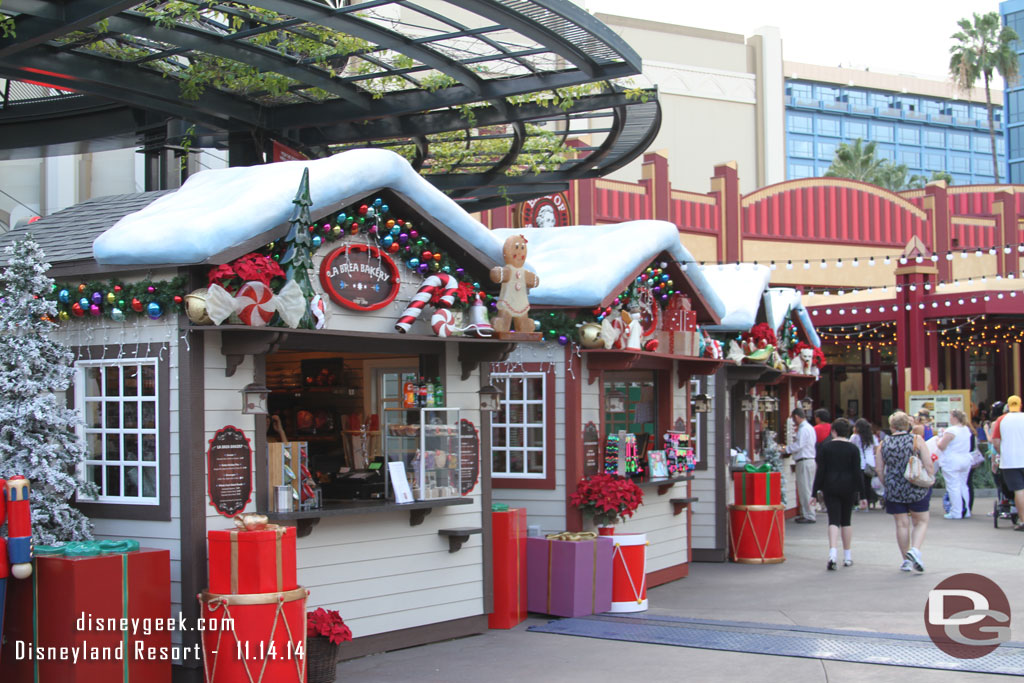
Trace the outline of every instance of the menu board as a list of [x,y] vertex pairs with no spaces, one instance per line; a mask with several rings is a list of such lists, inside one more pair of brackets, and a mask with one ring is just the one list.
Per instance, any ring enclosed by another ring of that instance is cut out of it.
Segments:
[[906,393],[906,411],[912,418],[922,409],[928,410],[931,414],[933,430],[937,433],[949,426],[949,415],[952,410],[959,409],[970,417],[970,390],[962,390],[930,391],[911,391]]
[[480,446],[478,433],[473,423],[466,419],[460,419],[460,463],[461,495],[467,495],[475,488],[479,475],[479,460]]
[[583,476],[588,477],[597,474],[599,471],[600,439],[597,427],[592,421],[588,421],[584,427],[583,434]]
[[232,426],[226,426],[216,432],[210,444],[207,454],[207,476],[210,504],[223,516],[232,517],[244,509],[251,499],[253,475],[252,460],[252,452],[249,441],[242,430]]

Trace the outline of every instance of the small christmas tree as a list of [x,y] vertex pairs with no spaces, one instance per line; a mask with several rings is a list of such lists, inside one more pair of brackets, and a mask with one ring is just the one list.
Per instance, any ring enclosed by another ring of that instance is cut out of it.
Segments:
[[43,298],[53,288],[53,281],[45,275],[49,267],[38,244],[29,235],[26,239],[4,249],[6,266],[0,274],[0,479],[21,474],[30,480],[34,541],[38,544],[90,539],[92,526],[88,518],[68,503],[77,491],[95,497],[95,489],[76,480],[76,468],[85,458],[86,450],[74,431],[81,418],[65,404],[64,393],[71,384],[73,355],[66,346],[48,337],[55,326],[56,304]]
[[298,190],[293,202],[296,206],[289,221],[290,229],[285,239],[286,249],[279,263],[284,266],[287,280],[295,280],[299,285],[307,305],[299,327],[312,330],[316,325],[307,303],[315,296],[308,272],[313,268],[312,255],[316,251],[310,232],[312,221],[310,211],[312,203],[309,187],[309,171],[307,167],[303,172]]

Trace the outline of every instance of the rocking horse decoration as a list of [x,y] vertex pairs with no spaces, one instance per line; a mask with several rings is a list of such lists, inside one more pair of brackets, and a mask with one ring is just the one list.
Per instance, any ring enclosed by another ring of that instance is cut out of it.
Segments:
[[824,367],[825,363],[825,358],[823,353],[820,349],[804,342],[801,342],[790,348],[789,353],[791,357],[789,364],[789,371],[794,373],[818,377],[820,373],[820,368]]

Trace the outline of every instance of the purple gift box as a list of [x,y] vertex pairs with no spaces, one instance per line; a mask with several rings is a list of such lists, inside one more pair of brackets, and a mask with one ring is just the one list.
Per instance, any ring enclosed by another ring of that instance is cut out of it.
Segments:
[[549,540],[544,538],[527,537],[527,581],[528,611],[566,617],[572,617],[607,612],[611,609],[613,542],[611,536],[578,541]]

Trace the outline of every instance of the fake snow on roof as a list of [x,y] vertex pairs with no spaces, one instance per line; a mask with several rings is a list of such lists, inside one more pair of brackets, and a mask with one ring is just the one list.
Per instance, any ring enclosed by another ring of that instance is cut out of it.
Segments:
[[768,322],[777,333],[780,329],[788,313],[792,311],[794,317],[803,330],[810,344],[821,347],[821,340],[815,329],[810,316],[802,301],[802,295],[798,290],[791,288],[780,288],[774,287],[768,289],[764,296]]
[[725,311],[721,318],[721,324],[706,327],[709,331],[726,332],[746,332],[755,324],[762,301],[762,296],[768,286],[771,270],[766,266],[744,263],[738,264],[724,264],[703,266],[700,270],[724,303]]
[[[528,242],[527,261],[540,278],[540,285],[529,292],[530,304],[573,307],[599,306],[609,295],[618,294],[618,288],[639,269],[658,259],[664,251],[673,261],[694,264],[694,258],[680,242],[677,227],[670,222],[653,220],[638,220],[602,226],[570,226],[551,228],[496,229],[492,231],[500,245],[511,235],[523,234]],[[710,309],[720,316],[726,307],[697,267],[689,267],[685,274],[702,294]]]
[[200,263],[288,221],[304,167],[310,170],[311,214],[316,218],[340,202],[354,201],[388,187],[404,195],[439,222],[501,264],[501,244],[495,241],[489,230],[421,176],[402,157],[388,150],[359,148],[322,159],[203,171],[190,177],[178,191],[158,199],[144,209],[125,216],[93,242],[93,255],[98,263],[116,265],[147,265]]

